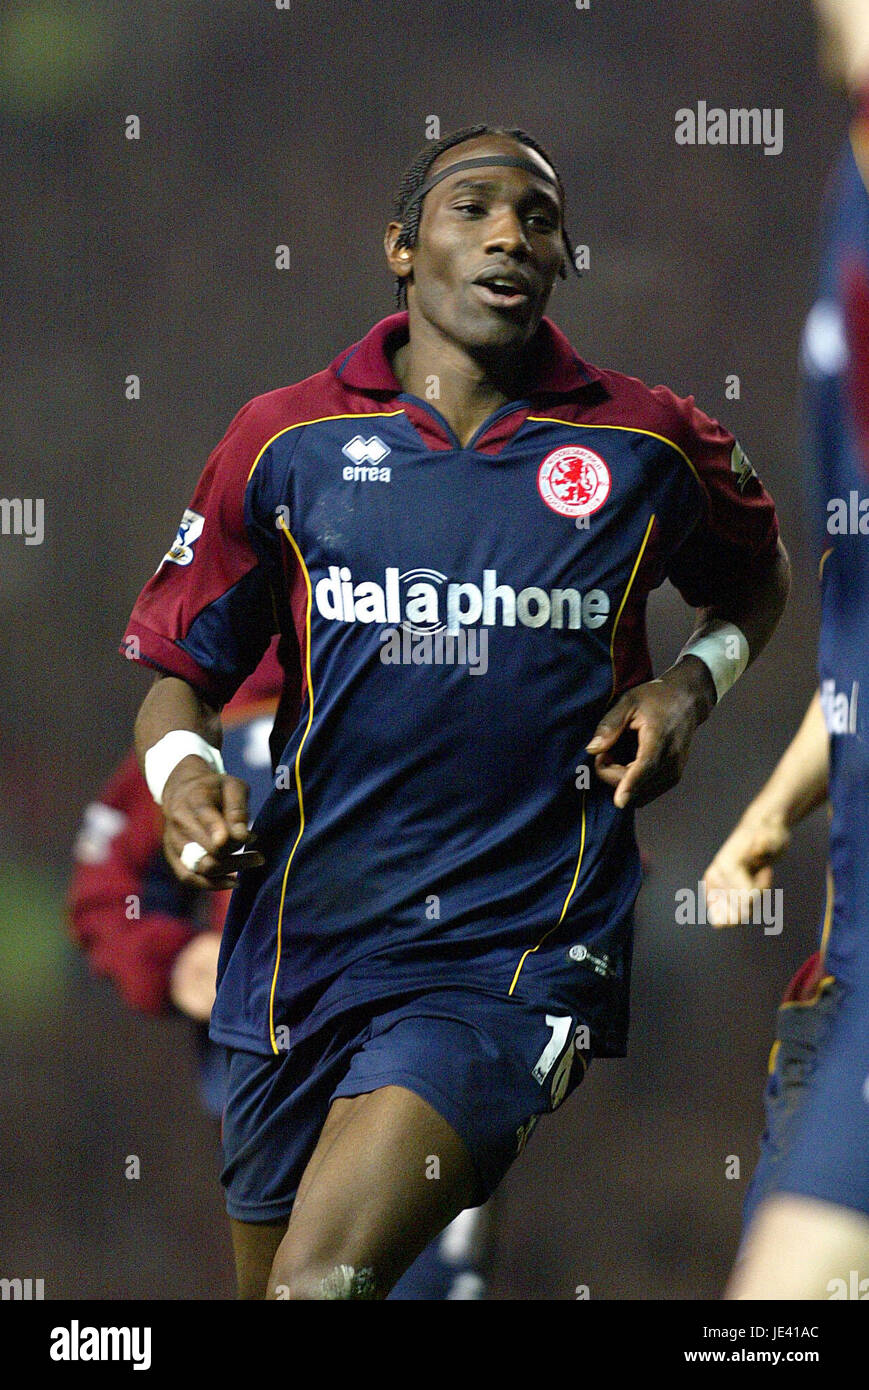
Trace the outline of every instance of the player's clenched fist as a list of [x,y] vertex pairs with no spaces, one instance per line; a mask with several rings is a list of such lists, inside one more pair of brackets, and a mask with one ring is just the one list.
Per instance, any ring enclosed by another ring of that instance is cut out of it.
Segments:
[[752,920],[756,895],[772,886],[772,865],[789,847],[792,829],[828,797],[829,741],[819,695],[816,691],[801,725],[767,782],[746,809],[732,832],[719,849],[705,873],[708,920],[717,926],[737,925]]
[[[163,791],[162,804],[165,819],[164,850],[171,867],[181,882],[201,888],[232,888],[235,883],[235,873],[239,868],[261,865],[264,857],[255,851],[236,855],[251,839],[248,823],[248,787],[243,781],[230,775],[217,773],[202,758],[192,755],[178,763],[167,780]],[[201,846],[205,853],[194,860],[185,848],[191,844]]]
[[752,913],[756,895],[772,886],[773,875],[771,865],[788,847],[791,836],[781,816],[756,814],[750,808],[718,851],[706,870],[704,878],[707,894],[707,917],[714,926],[738,925],[752,920]]
[[[596,774],[607,784],[615,788],[613,799],[617,808],[645,805],[675,785],[680,779],[686,763],[693,734],[715,706],[715,691],[707,670],[698,659],[692,657],[680,662],[658,679],[638,686],[627,692],[600,721],[586,749],[595,755]],[[623,749],[632,735],[637,748],[631,761],[624,761]]]

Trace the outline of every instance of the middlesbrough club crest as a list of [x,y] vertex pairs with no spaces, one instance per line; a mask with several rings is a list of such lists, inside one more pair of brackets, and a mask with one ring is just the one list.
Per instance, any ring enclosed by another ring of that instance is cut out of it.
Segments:
[[608,497],[611,487],[611,478],[607,465],[599,455],[591,450],[580,446],[566,446],[549,453],[540,464],[537,481],[540,495],[548,507],[563,516],[577,517],[590,515],[601,507]]

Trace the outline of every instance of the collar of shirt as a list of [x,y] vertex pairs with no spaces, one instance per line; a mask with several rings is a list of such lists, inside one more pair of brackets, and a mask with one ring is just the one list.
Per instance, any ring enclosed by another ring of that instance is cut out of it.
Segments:
[[[366,392],[387,392],[391,395],[400,395],[403,389],[394,374],[389,356],[408,336],[408,313],[404,311],[385,318],[374,325],[365,337],[337,357],[331,366],[344,386]],[[544,317],[527,351],[529,377],[527,396],[567,395],[600,380],[600,374],[594,367],[580,359],[565,336],[552,321]]]

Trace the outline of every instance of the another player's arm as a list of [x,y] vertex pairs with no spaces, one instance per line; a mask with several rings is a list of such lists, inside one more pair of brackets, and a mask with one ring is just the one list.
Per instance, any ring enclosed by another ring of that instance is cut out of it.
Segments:
[[[603,781],[614,788],[614,803],[619,807],[644,805],[675,785],[681,778],[695,731],[709,716],[717,701],[717,691],[709,667],[699,656],[683,655],[659,679],[638,686],[625,693],[600,721],[587,748],[595,757],[596,772]],[[753,570],[750,583],[734,593],[732,587],[724,601],[698,610],[698,621],[690,643],[706,635],[712,624],[726,622],[738,627],[748,643],[748,664],[755,660],[768,642],[782,615],[790,586],[790,563],[781,540],[766,571]],[[637,752],[630,763],[617,762],[617,741],[630,730],[637,738]]]
[[709,899],[708,916],[715,926],[736,925],[744,918],[754,892],[771,888],[773,876],[771,865],[789,846],[792,829],[828,798],[829,740],[817,691],[797,732],[765,785],[746,809],[732,832],[716,853],[704,875],[707,890],[722,890]]
[[[204,759],[193,754],[183,758],[170,773],[163,790],[162,802],[165,824],[163,848],[172,869],[181,882],[204,888],[234,887],[230,855],[249,841],[248,814],[248,786],[240,779],[216,772]],[[188,682],[173,676],[159,676],[147,693],[135,722],[136,755],[144,772],[146,753],[168,733],[179,729],[194,732],[219,750],[222,740],[219,710],[208,703]],[[196,872],[186,868],[180,857],[185,845],[193,840],[209,851],[198,863]],[[262,862],[261,855],[247,862]]]

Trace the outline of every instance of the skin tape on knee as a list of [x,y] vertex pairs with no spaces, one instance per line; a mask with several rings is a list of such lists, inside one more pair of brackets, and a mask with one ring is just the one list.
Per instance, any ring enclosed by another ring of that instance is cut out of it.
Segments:
[[321,1281],[322,1297],[326,1300],[359,1300],[374,1299],[376,1295],[376,1285],[374,1271],[368,1267],[357,1271],[351,1266],[341,1264]]

